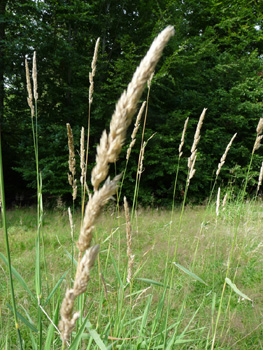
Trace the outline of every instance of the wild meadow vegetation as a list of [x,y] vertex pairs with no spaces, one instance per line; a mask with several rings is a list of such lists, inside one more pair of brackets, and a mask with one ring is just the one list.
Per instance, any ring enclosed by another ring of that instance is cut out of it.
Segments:
[[[143,208],[139,206],[138,197],[144,172],[144,160],[153,135],[145,138],[145,123],[142,123],[142,134],[140,152],[138,157],[133,200],[128,202],[123,192],[126,173],[142,115],[147,116],[151,83],[155,68],[165,46],[174,33],[173,26],[168,26],[157,37],[134,74],[130,83],[118,101],[110,123],[109,131],[103,132],[96,150],[96,163],[91,172],[91,186],[86,186],[89,149],[89,139],[95,74],[99,39],[96,43],[90,76],[88,130],[81,130],[80,155],[81,179],[76,176],[76,153],[71,125],[67,124],[69,157],[69,173],[68,178],[72,193],[72,204],[69,210],[60,198],[53,210],[44,209],[42,197],[42,176],[39,167],[38,93],[36,56],[34,52],[32,74],[33,88],[27,61],[26,68],[28,103],[31,111],[32,133],[36,167],[37,207],[5,209],[3,168],[1,156],[1,174],[2,221],[0,241],[1,295],[0,344],[1,349],[183,349],[262,349],[262,255],[261,220],[263,212],[263,205],[258,195],[262,181],[263,167],[258,173],[258,186],[253,197],[249,201],[247,195],[247,185],[251,175],[251,166],[254,157],[259,148],[263,130],[263,118],[256,124],[250,159],[240,190],[230,182],[221,188],[218,183],[218,178],[237,135],[225,141],[225,150],[215,170],[209,196],[203,206],[192,206],[188,204],[187,197],[197,170],[198,148],[207,111],[203,109],[194,134],[190,155],[187,160],[183,155],[188,118],[182,126],[181,141],[178,147],[178,164],[174,166],[174,186],[171,191],[172,205],[169,209],[155,207]],[[144,88],[148,89],[148,99],[142,104],[137,117],[130,144],[126,148],[126,166],[118,176],[117,161],[125,141],[127,130],[137,109]],[[187,163],[187,175],[180,205],[176,205],[175,196],[182,161]],[[114,179],[108,177],[110,164],[116,171]],[[81,199],[79,208],[75,202],[78,194]]]

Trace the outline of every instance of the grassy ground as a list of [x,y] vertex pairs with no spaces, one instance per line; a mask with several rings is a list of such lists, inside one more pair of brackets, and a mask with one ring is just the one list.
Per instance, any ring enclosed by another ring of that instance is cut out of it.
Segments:
[[[234,249],[228,277],[252,302],[243,298],[227,284],[225,289],[215,342],[215,349],[263,349],[263,311],[262,228],[263,205],[259,203],[246,203],[241,211],[240,221],[238,225],[236,220],[240,212],[239,205],[230,204],[216,216],[214,207],[187,207],[183,217],[179,235],[178,223],[181,211],[177,209],[172,218],[169,210],[139,210],[132,223],[132,248],[135,255],[132,284],[126,285],[127,265],[125,218],[122,210],[118,216],[113,208],[106,211],[96,226],[94,241],[100,245],[100,253],[98,261],[95,265],[85,298],[85,314],[89,312],[89,320],[105,342],[114,348],[131,349],[168,349],[170,339],[174,336],[176,340],[171,348],[190,349],[210,349],[232,244],[234,235],[237,229],[237,239]],[[43,234],[46,259],[42,261],[43,302],[65,271],[69,272],[45,309],[49,315],[53,315],[57,301],[61,302],[66,288],[71,282],[71,264],[70,253],[72,248],[70,229],[66,210],[55,210],[44,213]],[[32,292],[34,291],[36,216],[34,208],[21,209],[9,210],[7,216],[12,264],[22,276]],[[8,286],[8,278],[5,265],[0,259],[0,297],[1,302],[0,339],[0,349],[15,349],[16,339],[11,311],[6,306],[10,301]],[[30,297],[15,279],[15,290],[19,312],[27,319],[32,318],[32,324],[36,323],[36,309]],[[20,326],[26,349],[31,349],[28,328],[21,320]],[[76,239],[79,232],[80,220],[80,212],[74,214]],[[178,243],[176,262],[188,270],[184,271],[173,264],[175,247]],[[0,251],[5,255],[3,234],[0,233]],[[52,348],[58,348],[59,337],[54,336]],[[189,271],[201,278],[206,284],[193,278]],[[165,274],[169,270],[169,277],[165,281]],[[91,341],[87,334],[85,344]],[[50,324],[46,318],[46,328]]]

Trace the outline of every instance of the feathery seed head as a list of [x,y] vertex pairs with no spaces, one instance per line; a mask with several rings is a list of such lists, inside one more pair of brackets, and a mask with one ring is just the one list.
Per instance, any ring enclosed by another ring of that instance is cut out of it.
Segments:
[[33,119],[34,115],[34,110],[33,99],[31,83],[29,69],[27,59],[25,59],[26,78],[27,86],[27,90],[28,94],[27,101],[29,106],[31,110],[31,116]]
[[260,118],[258,123],[256,131],[258,136],[259,135],[262,133],[263,129],[263,118]]
[[234,140],[237,135],[237,133],[235,133],[231,139],[229,143],[226,148],[224,153],[220,160],[216,174],[216,176],[218,176],[220,172],[223,165],[224,165],[227,154],[230,149],[232,144]]
[[33,64],[32,75],[34,91],[34,98],[36,102],[38,100],[37,83],[37,68],[36,55],[36,51],[34,51],[33,58]]
[[181,157],[183,153],[182,154],[182,149],[184,144],[184,140],[187,127],[189,119],[189,116],[185,121],[183,130],[181,138],[181,142],[179,146],[179,158],[181,158]]
[[94,192],[93,196],[91,196],[86,206],[85,213],[79,239],[77,244],[80,251],[82,252],[89,248],[92,237],[92,232],[94,225],[102,210],[105,205],[117,191],[118,185],[121,175],[117,175],[112,181],[109,177],[104,184],[99,190]]

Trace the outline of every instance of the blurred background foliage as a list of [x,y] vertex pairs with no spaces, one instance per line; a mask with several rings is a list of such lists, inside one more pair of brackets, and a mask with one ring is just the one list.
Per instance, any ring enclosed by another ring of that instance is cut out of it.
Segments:
[[[189,156],[196,125],[204,107],[208,108],[198,147],[197,170],[189,190],[189,200],[193,202],[203,202],[209,193],[218,163],[227,145],[234,133],[238,133],[218,180],[233,186],[241,186],[249,161],[255,138],[255,129],[263,111],[263,57],[263,2],[254,0],[197,0],[153,0],[96,0],[92,1],[82,0],[1,0],[0,5],[0,118],[3,142],[6,195],[9,205],[16,203],[29,204],[34,202],[35,172],[30,113],[27,103],[24,60],[27,56],[31,67],[33,51],[37,52],[39,101],[38,106],[40,167],[43,179],[43,193],[48,202],[62,195],[65,200],[71,198],[71,188],[67,183],[68,157],[66,123],[70,123],[74,133],[77,159],[81,126],[88,127],[88,112],[89,74],[96,38],[101,37],[96,73],[94,98],[91,108],[91,131],[89,163],[89,172],[94,164],[96,145],[104,128],[108,127],[116,101],[129,82],[133,73],[153,39],[167,24],[175,25],[175,35],[169,43],[159,64],[152,82],[146,128],[145,140],[156,132],[146,147],[144,165],[140,186],[139,201],[144,205],[165,205],[171,203],[178,156],[178,148],[185,119],[190,117],[180,169],[175,201],[181,202],[187,173],[187,156]],[[134,189],[140,145],[140,132],[129,163],[122,193],[132,199]],[[253,195],[262,158],[262,149],[258,150],[253,162],[255,176],[249,179],[248,192]],[[124,148],[116,168],[112,167],[112,172],[124,170],[126,153]],[[142,100],[148,96],[146,90]]]

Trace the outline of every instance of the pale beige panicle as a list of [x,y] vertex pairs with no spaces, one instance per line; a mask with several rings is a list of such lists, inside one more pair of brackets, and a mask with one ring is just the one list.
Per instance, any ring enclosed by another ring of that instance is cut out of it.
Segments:
[[190,181],[193,177],[196,171],[196,169],[194,169],[195,164],[197,156],[196,158],[196,154],[194,158],[192,161],[190,166],[188,179],[187,184],[188,186],[190,183]]
[[82,185],[84,184],[85,174],[85,131],[83,126],[81,130],[80,145],[80,160],[81,176],[80,181]]
[[144,142],[140,152],[139,161],[139,169],[138,173],[141,175],[143,172],[143,166],[144,156],[146,144],[145,140]]
[[93,101],[94,83],[93,79],[95,75],[96,71],[96,65],[98,53],[99,44],[100,40],[100,38],[98,38],[95,46],[93,58],[91,66],[92,70],[93,71],[89,73],[89,80],[90,84],[89,93],[89,103],[91,104]]
[[198,122],[195,133],[194,138],[193,144],[191,150],[191,155],[188,159],[188,167],[190,171],[189,181],[194,175],[195,171],[195,170],[192,164],[196,160],[197,146],[199,142],[201,129],[205,115],[207,108],[204,108]]
[[258,181],[257,192],[258,192],[262,183],[263,173],[263,161],[261,165],[260,172]]
[[29,69],[27,59],[25,59],[26,78],[27,86],[27,90],[28,94],[27,101],[29,106],[31,110],[31,116],[33,119],[34,115],[34,110],[33,99],[31,83]]
[[95,245],[95,246],[88,248],[82,258],[78,268],[78,272],[74,283],[74,294],[77,296],[85,292],[87,288],[88,282],[90,278],[90,272],[93,266],[94,266],[95,260],[99,252],[99,245]]
[[182,150],[184,143],[185,135],[189,119],[189,116],[185,121],[183,130],[181,138],[181,142],[179,146],[179,157],[180,159],[183,153]]
[[95,190],[97,190],[101,182],[107,177],[109,169],[109,165],[107,157],[108,145],[108,138],[106,130],[104,130],[101,137],[100,142],[100,143],[97,147],[96,164],[92,171],[92,179],[91,177],[92,184]]
[[174,33],[174,27],[169,26],[157,36],[146,55],[135,72],[131,82],[129,84],[126,91],[124,91],[116,106],[110,125],[108,158],[111,163],[115,162],[118,158],[123,143],[126,135],[126,131],[131,122],[133,116],[136,110],[140,98],[144,89],[146,83],[154,71],[155,67],[161,56],[163,50],[169,40]]
[[126,229],[127,247],[128,267],[127,278],[127,282],[130,283],[132,278],[132,273],[134,261],[134,257],[135,257],[132,253],[132,243],[131,224],[129,210],[128,203],[126,197],[124,197],[124,205],[126,221]]
[[74,178],[75,172],[75,166],[76,160],[75,162],[74,144],[73,135],[71,127],[69,123],[66,124],[67,128],[68,142],[69,155],[69,159],[68,163],[69,165],[69,169],[71,173],[73,176]]
[[258,135],[262,134],[263,128],[263,118],[260,118],[258,123],[257,130],[256,128],[257,135]]
[[146,104],[146,101],[144,101],[141,107],[137,116],[133,131],[131,137],[132,140],[127,151],[126,160],[129,160],[130,154],[133,147],[136,141],[136,136],[140,125],[140,121]]
[[147,82],[147,86],[149,90],[150,89],[152,80],[154,75],[154,72],[153,72]]
[[220,200],[220,188],[219,186],[217,195],[216,208],[216,216],[219,216]]
[[200,133],[203,122],[207,108],[204,108],[198,122],[194,138],[194,140],[191,150],[192,153],[196,150],[198,142],[199,142],[200,138]]
[[256,137],[256,139],[253,149],[252,153],[253,153],[260,148],[261,144],[261,141],[263,137],[263,135],[260,135]]
[[77,197],[77,179],[74,179],[72,188],[73,190],[72,196],[73,198],[73,202]]
[[237,133],[235,133],[231,139],[229,143],[226,148],[224,153],[220,160],[216,174],[216,176],[218,176],[221,170],[221,169],[225,162],[228,151],[229,151],[234,140],[237,135]]
[[38,89],[37,80],[37,66],[36,55],[36,51],[34,51],[33,58],[33,64],[32,75],[33,83],[34,91],[33,89],[34,94],[34,98],[36,102],[38,100],[38,96],[37,87]]
[[[131,122],[146,83],[149,79],[154,71],[156,65],[161,56],[163,49],[169,40],[174,34],[174,27],[169,26],[161,32],[155,39],[146,55],[135,72],[131,81],[128,86],[126,91],[124,91],[116,105],[110,125],[110,131],[108,137],[108,149],[107,154],[102,157],[97,157],[96,161],[97,163],[92,172],[92,183],[96,191],[99,182],[97,180],[95,185],[94,180],[98,178],[98,174],[102,173],[101,169],[105,168],[105,158],[107,159],[107,163],[113,163],[117,161],[119,155],[126,136],[126,132]],[[100,175],[101,182],[105,179]],[[102,139],[101,142],[105,142]]]
[[69,219],[71,231],[71,237],[73,241],[74,238],[74,228],[73,219],[70,207],[69,206],[68,211]]
[[77,312],[72,315],[73,311],[74,303],[76,297],[74,294],[74,290],[72,289],[67,289],[65,296],[60,309],[61,319],[59,323],[58,327],[61,333],[60,335],[63,343],[64,344],[69,340],[72,332],[75,326],[75,324],[80,315],[80,312]]
[[80,262],[74,284],[73,288],[66,291],[66,294],[60,309],[61,319],[59,323],[59,329],[61,332],[61,338],[64,344],[69,339],[75,325],[76,320],[79,318],[80,312],[73,314],[74,302],[77,296],[85,292],[87,288],[88,282],[90,278],[90,273],[95,261],[99,251],[99,245],[96,246],[89,248],[85,253],[83,257]]
[[102,187],[91,196],[86,206],[85,213],[78,242],[77,244],[80,252],[83,252],[90,247],[90,245],[92,238],[92,232],[95,222],[100,214],[102,209],[109,200],[116,192],[118,187],[118,183],[122,175],[117,175],[112,181],[108,178]]

